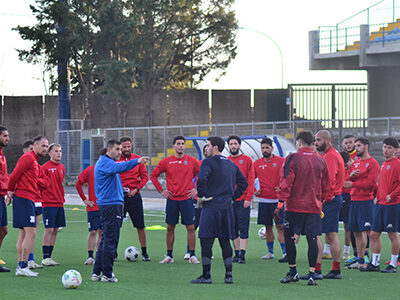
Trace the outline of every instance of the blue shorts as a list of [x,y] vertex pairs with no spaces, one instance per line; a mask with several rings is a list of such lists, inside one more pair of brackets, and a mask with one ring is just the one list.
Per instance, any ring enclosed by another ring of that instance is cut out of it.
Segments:
[[[259,201],[258,208],[258,213],[257,224],[266,225],[273,225],[274,218],[274,212],[277,207],[278,203],[260,203]],[[284,214],[282,208],[279,212],[279,220],[274,222],[276,225],[281,224],[283,224],[283,218]]]
[[194,225],[194,217],[195,211],[193,204],[193,199],[181,200],[175,200],[167,199],[166,206],[166,223],[170,225],[174,225],[178,224],[179,220],[179,215],[181,215],[181,224],[188,225]]
[[321,219],[322,223],[322,233],[338,232],[338,226],[339,218],[343,200],[342,195],[339,195],[334,197],[331,201],[324,204],[323,207],[324,218]]
[[22,198],[14,195],[13,198],[13,227],[15,228],[19,228],[21,229],[25,227],[36,227],[36,222],[35,207],[34,202],[28,199]]
[[45,228],[55,228],[64,227],[66,226],[65,222],[65,218],[64,207],[43,207],[43,220]]
[[139,192],[132,197],[124,197],[124,213],[128,212],[133,225],[136,228],[141,229],[145,228],[144,217],[143,205],[142,198]]
[[320,214],[315,214],[301,213],[286,211],[285,214],[284,226],[284,230],[291,236],[295,234],[300,235],[304,235],[308,236],[313,237],[321,235],[322,229],[322,223]]
[[377,204],[374,213],[374,220],[372,228],[372,231],[379,232],[399,232],[400,212],[400,204],[390,205],[385,205]]
[[343,204],[340,211],[339,221],[341,221],[346,224],[348,223],[349,217],[350,204],[351,202],[350,194],[346,193],[344,193],[343,195],[342,193],[343,203]]
[[250,207],[246,208],[244,208],[244,200],[240,200],[242,201],[234,201],[233,205],[233,209],[235,220],[235,238],[239,237],[243,239],[247,239],[248,238],[248,234],[250,222]]
[[198,238],[221,238],[225,239],[228,238],[232,240],[236,239],[235,230],[235,224],[233,209],[230,205],[227,209],[220,209],[205,207],[202,208],[200,216],[199,229]]
[[88,211],[87,214],[88,225],[89,231],[95,231],[99,229],[102,229],[101,219],[101,215],[99,211]]
[[42,215],[43,210],[42,207],[35,207],[35,215],[37,216]]
[[6,226],[8,225],[7,218],[7,207],[4,201],[4,197],[0,197],[0,227]]
[[373,216],[374,206],[373,200],[368,200],[364,201],[351,201],[350,208],[349,217],[348,230],[352,231],[361,232],[371,230],[373,222]]

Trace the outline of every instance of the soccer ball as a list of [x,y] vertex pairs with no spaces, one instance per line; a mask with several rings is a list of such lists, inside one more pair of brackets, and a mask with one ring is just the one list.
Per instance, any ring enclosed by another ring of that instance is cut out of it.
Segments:
[[258,236],[262,239],[266,239],[265,227],[261,227],[258,232]]
[[74,270],[67,270],[62,276],[62,283],[66,289],[76,289],[82,282],[82,277],[80,273],[78,271]]
[[125,253],[125,259],[128,261],[132,262],[136,262],[139,256],[139,252],[137,248],[133,246],[129,246],[131,247],[126,248]]

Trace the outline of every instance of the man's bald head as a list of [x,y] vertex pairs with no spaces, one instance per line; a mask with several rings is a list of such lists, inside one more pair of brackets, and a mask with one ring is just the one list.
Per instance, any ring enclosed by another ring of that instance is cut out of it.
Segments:
[[329,139],[331,139],[331,135],[329,131],[327,130],[321,130],[317,132],[316,136],[320,136],[322,138],[331,140]]
[[331,135],[329,131],[327,130],[322,130],[318,131],[315,137],[315,145],[318,151],[322,152],[323,151],[324,151],[331,146]]

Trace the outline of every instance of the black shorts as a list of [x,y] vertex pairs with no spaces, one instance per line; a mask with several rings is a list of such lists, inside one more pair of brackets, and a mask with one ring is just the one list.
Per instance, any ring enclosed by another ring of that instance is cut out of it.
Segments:
[[259,202],[258,207],[258,213],[257,224],[264,225],[273,225],[274,221],[276,225],[283,224],[284,211],[282,208],[279,212],[279,221],[274,220],[274,218],[274,214],[275,210],[277,207],[278,203],[265,203]]
[[233,204],[233,209],[235,220],[235,236],[236,238],[240,237],[242,239],[247,239],[249,235],[250,215],[250,207],[246,208],[244,208],[244,200],[240,200],[242,201],[235,201]]
[[43,220],[45,228],[54,228],[65,227],[66,225],[64,208],[62,207],[43,207]]
[[7,209],[6,205],[4,201],[4,197],[0,197],[0,227],[6,226],[8,225],[7,216]]
[[234,215],[233,210],[231,205],[227,209],[220,209],[205,207],[202,208],[200,216],[200,220],[198,238],[227,238],[233,240],[236,238],[234,230],[235,229],[234,220]]
[[144,220],[143,203],[140,193],[136,193],[133,197],[129,197],[125,196],[124,199],[124,212],[128,212],[133,225],[136,228],[141,229],[145,228]]
[[350,194],[346,193],[343,193],[342,196],[343,200],[343,204],[340,212],[339,221],[341,221],[346,224],[348,223],[349,217],[350,205],[351,201]]
[[321,235],[322,229],[321,214],[315,214],[303,213],[291,212],[285,211],[285,219],[283,223],[285,232],[289,233],[290,236],[293,236],[294,234],[301,235],[312,236],[312,237],[316,236]]

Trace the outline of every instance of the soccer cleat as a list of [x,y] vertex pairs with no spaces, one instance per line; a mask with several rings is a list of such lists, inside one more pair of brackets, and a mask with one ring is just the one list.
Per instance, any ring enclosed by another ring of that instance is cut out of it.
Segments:
[[94,273],[91,275],[91,281],[95,281],[94,282],[102,280],[101,279],[101,275],[98,275]]
[[332,256],[329,254],[323,253],[322,258],[323,259],[332,259]]
[[363,272],[379,272],[380,270],[379,264],[378,266],[376,266],[371,263],[368,263],[366,267],[360,268],[360,271]]
[[86,265],[90,265],[94,264],[95,260],[91,257],[88,257],[84,263]]
[[0,264],[6,264],[6,262],[4,260],[0,259]]
[[190,258],[190,253],[186,253],[184,256],[184,260],[189,260]]
[[167,255],[166,255],[163,260],[162,260],[158,263],[163,264],[169,264],[174,262],[174,259],[171,257]]
[[324,278],[322,279],[342,279],[342,276],[340,272],[338,273],[331,271],[322,277]]
[[313,286],[318,285],[317,281],[315,280],[313,279],[315,278],[310,277],[308,280],[307,285],[309,286]]
[[59,263],[54,261],[53,259],[49,257],[50,258],[46,258],[42,260],[42,265],[47,266],[54,266],[59,265]]
[[211,278],[206,278],[202,275],[196,279],[190,281],[190,283],[195,284],[211,284],[212,282]]
[[225,284],[233,284],[233,279],[232,275],[226,275],[224,281]]
[[280,263],[288,263],[288,259],[287,254],[284,254],[282,258],[277,261]]
[[232,258],[232,263],[238,263],[239,262],[239,258],[240,257],[236,256]]
[[241,264],[245,264],[246,262],[244,255],[243,257],[239,257],[238,263]]
[[29,261],[28,262],[28,268],[30,269],[34,269],[43,268],[43,265],[38,264],[33,260]]
[[104,275],[102,276],[100,281],[103,282],[108,282],[117,283],[118,281],[118,280],[113,273],[111,278],[110,278]]
[[[389,265],[391,261],[389,259],[385,264]],[[400,266],[400,261],[397,261],[396,265],[399,266]]]
[[286,283],[295,282],[299,281],[299,277],[297,272],[295,275],[290,275],[290,273],[287,273],[287,274],[284,278],[280,279],[281,284],[282,283]]
[[358,260],[358,257],[354,256],[351,257],[345,261],[345,263],[350,264],[352,264]]
[[189,262],[192,264],[200,264],[200,262],[197,258],[197,257],[193,255],[193,256],[190,257]]
[[275,255],[269,252],[267,254],[261,257],[261,259],[267,260],[270,259],[274,259],[275,257],[273,256]]
[[367,266],[367,264],[360,264],[358,261],[351,264],[352,265],[347,266],[347,269],[357,269],[366,268]]
[[391,266],[393,265],[388,265],[385,269],[381,270],[381,273],[395,273],[397,272],[396,267]]
[[24,268],[19,268],[19,266],[16,270],[16,276],[34,277],[38,277],[38,273],[36,272],[31,271],[28,267]]
[[350,259],[350,253],[348,253],[344,252],[343,255],[343,260],[347,260]]
[[142,254],[142,261],[150,262],[151,260],[149,256],[148,255],[144,256]]
[[366,264],[368,264],[370,261],[369,256],[365,255],[364,258]]
[[[324,277],[323,277],[321,273],[314,273],[314,280],[323,280]],[[308,274],[300,276],[299,277],[300,280],[309,280],[309,279],[311,275],[308,272]]]
[[7,268],[3,266],[0,266],[0,272],[10,272],[10,269]]

